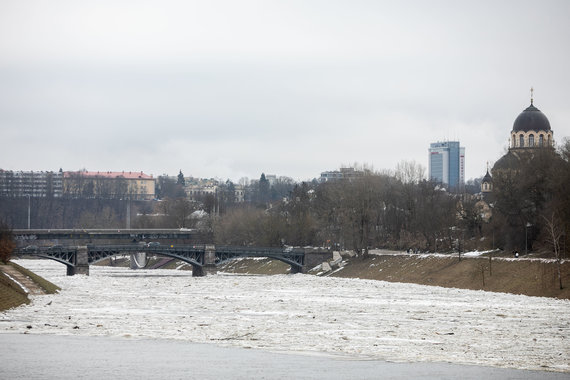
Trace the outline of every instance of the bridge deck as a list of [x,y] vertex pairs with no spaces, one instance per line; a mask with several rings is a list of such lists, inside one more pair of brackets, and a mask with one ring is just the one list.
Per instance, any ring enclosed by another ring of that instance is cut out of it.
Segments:
[[68,239],[75,240],[112,239],[130,239],[141,240],[145,239],[149,240],[156,239],[190,239],[194,238],[199,234],[197,230],[191,229],[37,229],[33,230],[21,229],[17,229],[12,231],[17,241],[42,240]]

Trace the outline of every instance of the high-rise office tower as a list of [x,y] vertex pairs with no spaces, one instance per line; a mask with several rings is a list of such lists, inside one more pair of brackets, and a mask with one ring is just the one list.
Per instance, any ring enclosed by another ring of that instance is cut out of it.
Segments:
[[464,177],[465,159],[465,148],[460,146],[459,141],[449,141],[445,142],[430,143],[429,154],[429,177],[430,179],[448,186],[452,189],[458,189],[463,187],[465,179]]

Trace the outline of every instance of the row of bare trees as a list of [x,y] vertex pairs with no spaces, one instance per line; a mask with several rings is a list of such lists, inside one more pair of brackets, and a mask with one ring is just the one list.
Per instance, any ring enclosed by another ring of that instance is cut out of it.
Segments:
[[122,177],[110,178],[86,177],[80,172],[75,173],[69,173],[65,180],[65,185],[62,196],[67,198],[96,199],[137,199],[139,196],[139,190],[136,182],[129,181]]
[[134,215],[136,215],[138,207],[145,202],[139,201],[130,201],[111,199],[80,199],[58,198],[0,198],[0,221],[14,229],[24,229],[29,225],[31,229],[82,228],[125,228],[128,209],[127,202],[132,202]]
[[448,193],[432,182],[424,180],[423,168],[415,163],[405,163],[399,170],[397,175],[377,173],[365,168],[360,171],[361,175],[348,180],[320,183],[315,182],[296,184],[285,202],[278,202],[270,209],[254,208],[236,209],[220,218],[214,223],[215,235],[219,243],[226,243],[282,245],[334,245],[366,254],[369,247],[376,246],[430,250],[441,248],[444,243],[448,249],[456,238],[453,226],[457,225],[457,207],[460,197]]

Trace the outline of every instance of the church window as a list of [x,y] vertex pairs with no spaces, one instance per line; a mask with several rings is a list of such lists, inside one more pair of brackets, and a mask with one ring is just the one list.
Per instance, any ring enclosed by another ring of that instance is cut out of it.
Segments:
[[519,147],[524,147],[524,137],[522,133],[519,137]]
[[544,137],[541,133],[541,135],[539,135],[539,146],[542,147],[544,146]]
[[531,134],[529,136],[529,147],[534,147],[534,136],[535,135]]

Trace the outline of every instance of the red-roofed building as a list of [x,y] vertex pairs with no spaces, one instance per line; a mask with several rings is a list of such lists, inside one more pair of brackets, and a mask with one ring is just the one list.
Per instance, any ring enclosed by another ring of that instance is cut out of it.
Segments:
[[153,199],[155,196],[155,180],[152,175],[149,175],[142,172],[123,171],[119,172],[103,171],[78,171],[76,172],[64,172],[63,181],[64,195],[73,197],[98,198],[132,199],[143,200]]

